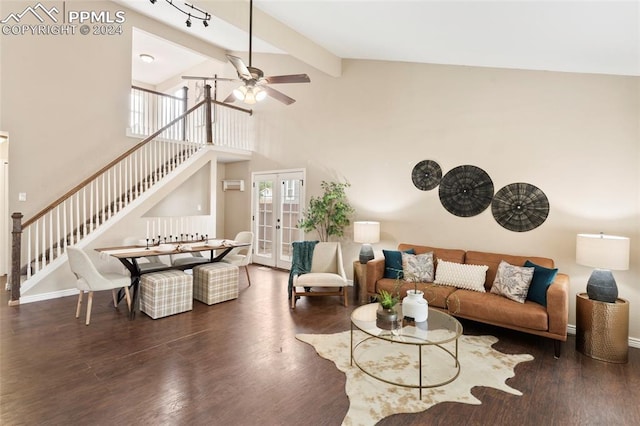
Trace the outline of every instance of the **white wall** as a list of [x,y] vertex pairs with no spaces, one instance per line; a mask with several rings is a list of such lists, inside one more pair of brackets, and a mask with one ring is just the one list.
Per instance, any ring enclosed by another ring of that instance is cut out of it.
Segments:
[[[270,100],[255,109],[260,132],[259,148],[248,168],[243,164],[227,165],[227,175],[247,179],[251,171],[307,167],[307,197],[318,194],[321,180],[346,180],[352,184],[347,193],[357,212],[354,219],[380,220],[382,239],[375,249],[396,247],[399,242],[527,255],[552,257],[561,271],[571,276],[570,323],[575,324],[575,294],[584,291],[591,269],[575,264],[575,240],[577,232],[603,232],[631,237],[631,270],[615,272],[621,297],[631,301],[631,336],[640,338],[640,304],[640,126],[640,78],[369,61],[345,60],[342,79],[330,78],[292,59],[260,54],[253,61],[268,74],[308,72],[313,83],[277,87],[299,101],[287,107]],[[537,229],[521,233],[505,230],[494,220],[489,209],[475,217],[461,218],[448,213],[440,203],[437,189],[423,193],[411,184],[412,167],[424,158],[437,161],[445,173],[458,165],[471,164],[482,168],[491,176],[496,191],[509,183],[527,182],[542,188],[551,203],[548,219]],[[227,209],[226,228],[238,227],[250,220],[247,215],[230,215]],[[347,259],[355,259],[359,248],[348,234],[343,241]]]

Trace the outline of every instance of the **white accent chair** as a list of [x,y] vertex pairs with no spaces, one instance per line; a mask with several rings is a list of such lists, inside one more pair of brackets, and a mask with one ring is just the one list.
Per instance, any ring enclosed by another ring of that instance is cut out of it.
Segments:
[[131,276],[114,273],[103,273],[99,272],[87,254],[81,249],[73,247],[68,247],[67,251],[70,268],[77,278],[76,285],[79,290],[79,294],[76,311],[76,318],[79,318],[84,291],[89,293],[86,311],[86,325],[90,324],[91,311],[94,291],[111,290],[113,295],[114,307],[117,307],[117,298],[116,289],[124,288],[128,309],[131,310],[131,300],[129,290],[131,282]]
[[344,268],[340,243],[336,242],[318,242],[313,251],[311,271],[300,275],[296,275],[293,280],[293,288],[291,296],[291,308],[295,310],[295,305],[297,297],[302,296],[342,296],[344,306],[348,306],[347,292],[347,288],[350,284],[347,280]]
[[222,262],[240,267],[244,267],[249,286],[251,286],[251,282],[248,267],[251,261],[254,233],[249,231],[241,231],[235,236],[234,241],[238,243],[249,243],[249,246],[239,247],[232,249],[222,260]]

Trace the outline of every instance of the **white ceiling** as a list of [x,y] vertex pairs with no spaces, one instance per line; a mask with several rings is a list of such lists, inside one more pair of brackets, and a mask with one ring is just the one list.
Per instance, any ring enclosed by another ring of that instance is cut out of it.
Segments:
[[[530,1],[516,0],[465,0],[255,0],[253,5],[341,58],[365,59],[524,69],[640,76],[640,0],[565,1],[547,0]],[[208,29],[196,20],[190,29],[185,26],[185,16],[162,0],[153,5],[147,0],[117,0],[116,2],[203,39],[229,51],[248,51],[248,33],[214,17]],[[257,52],[286,53],[254,37],[253,51]],[[158,81],[180,73],[166,69],[155,76],[145,75]],[[135,44],[145,37],[135,37],[134,52],[143,48]],[[190,62],[183,57],[172,62],[186,65]],[[195,3],[206,10],[208,1],[202,0]],[[204,59],[196,54],[195,61]],[[134,80],[137,67],[134,60]],[[162,49],[160,44],[153,49]]]

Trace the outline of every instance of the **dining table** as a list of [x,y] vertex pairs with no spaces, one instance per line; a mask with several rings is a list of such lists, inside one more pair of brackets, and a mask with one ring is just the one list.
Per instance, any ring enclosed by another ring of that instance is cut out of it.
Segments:
[[[146,244],[97,248],[95,250],[104,255],[111,256],[119,260],[129,272],[131,277],[131,303],[130,320],[135,318],[141,275],[150,273],[168,270],[187,270],[199,265],[221,261],[234,248],[247,246],[251,243],[241,243],[231,240],[210,240],[203,240],[151,245]],[[171,265],[157,266],[141,268],[138,259],[150,256],[156,256],[203,253],[210,252],[209,257],[193,256],[193,262],[186,260],[177,265]],[[123,297],[123,293],[118,296],[118,303]]]

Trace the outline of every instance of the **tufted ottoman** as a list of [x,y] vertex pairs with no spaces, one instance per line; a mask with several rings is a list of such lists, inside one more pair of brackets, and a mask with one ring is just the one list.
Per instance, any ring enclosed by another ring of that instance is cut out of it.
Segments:
[[237,266],[221,262],[217,262],[204,265],[200,265],[193,268],[193,277],[194,283],[193,298],[209,305],[237,298],[239,293],[238,288],[238,278],[239,270]]
[[144,274],[140,279],[140,310],[155,319],[192,310],[193,306],[193,277],[179,270],[168,270],[159,272]]

